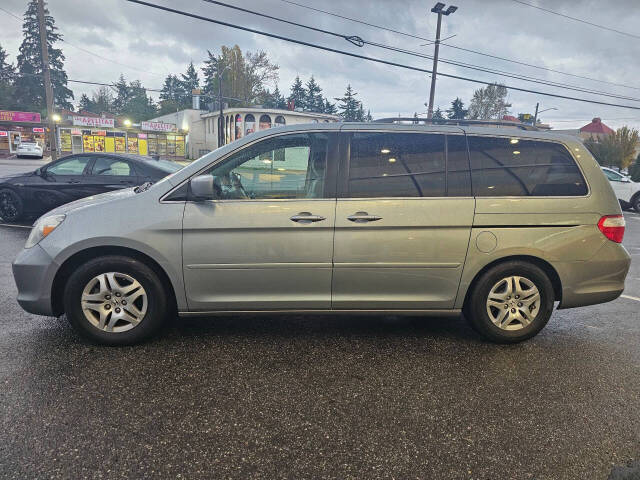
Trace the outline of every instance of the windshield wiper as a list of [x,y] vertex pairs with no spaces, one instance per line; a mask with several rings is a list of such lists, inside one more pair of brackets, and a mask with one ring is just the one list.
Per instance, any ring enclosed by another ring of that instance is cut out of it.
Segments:
[[134,192],[136,193],[140,193],[145,191],[149,189],[153,184],[153,182],[146,182],[134,188]]

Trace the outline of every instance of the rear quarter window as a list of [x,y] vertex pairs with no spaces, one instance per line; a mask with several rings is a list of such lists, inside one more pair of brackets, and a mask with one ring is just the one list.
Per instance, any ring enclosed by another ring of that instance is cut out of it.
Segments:
[[561,143],[504,137],[492,137],[468,136],[468,138],[474,196],[581,196],[587,194],[587,185],[577,165],[568,150]]

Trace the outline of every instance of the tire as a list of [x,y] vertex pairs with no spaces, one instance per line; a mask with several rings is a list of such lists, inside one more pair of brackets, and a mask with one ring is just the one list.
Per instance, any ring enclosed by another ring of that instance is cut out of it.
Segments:
[[113,255],[95,258],[77,268],[69,278],[64,290],[64,306],[67,317],[72,326],[84,337],[96,343],[114,346],[135,344],[149,338],[161,328],[167,317],[170,310],[167,300],[168,293],[158,275],[147,265],[131,257]]
[[640,194],[638,194],[632,199],[632,203],[631,204],[634,210],[638,213],[640,213]]
[[20,219],[24,213],[24,206],[22,200],[17,193],[10,189],[0,189],[0,218],[6,222],[14,222]]
[[[544,271],[536,265],[521,261],[510,261],[495,266],[482,274],[476,282],[464,308],[464,315],[476,331],[489,340],[498,343],[515,343],[534,337],[546,325],[552,313],[555,299],[553,285]],[[535,292],[531,287],[537,289],[539,299],[535,299]],[[513,287],[517,282],[520,291]],[[528,302],[532,302],[529,309],[526,307]],[[501,323],[502,327],[496,323]]]

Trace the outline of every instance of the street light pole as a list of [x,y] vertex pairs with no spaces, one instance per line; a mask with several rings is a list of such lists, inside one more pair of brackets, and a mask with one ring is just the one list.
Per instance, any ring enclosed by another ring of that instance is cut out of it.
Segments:
[[539,111],[539,101],[538,103],[537,101],[535,110],[533,126],[536,126],[537,124],[537,118],[539,113],[542,113],[548,111],[555,110],[559,110],[555,107],[552,107]]
[[54,109],[54,103],[49,64],[49,58],[46,34],[46,23],[44,9],[44,0],[38,0],[37,5],[37,14],[39,26],[39,30],[41,49],[41,53],[43,72],[43,78],[47,111],[47,118],[49,126],[49,140],[51,159],[54,162],[57,158],[57,139],[55,130]]
[[438,2],[430,11],[438,15],[437,24],[432,71],[429,101],[428,106],[428,117],[430,120],[433,116],[433,111],[435,92],[436,81],[439,52],[441,29],[442,15],[447,16],[456,11],[458,7],[454,6],[450,6],[444,11],[445,3]]

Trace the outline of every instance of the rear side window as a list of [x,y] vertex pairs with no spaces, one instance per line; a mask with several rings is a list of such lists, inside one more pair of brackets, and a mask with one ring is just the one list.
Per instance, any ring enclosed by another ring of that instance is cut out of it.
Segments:
[[525,140],[516,138],[468,136],[468,138],[474,196],[575,196],[586,195],[587,187],[580,171],[567,149],[563,145],[552,142]]
[[445,135],[427,134],[370,133],[355,133],[351,139],[348,195],[352,198],[383,197],[432,197],[445,195]]

